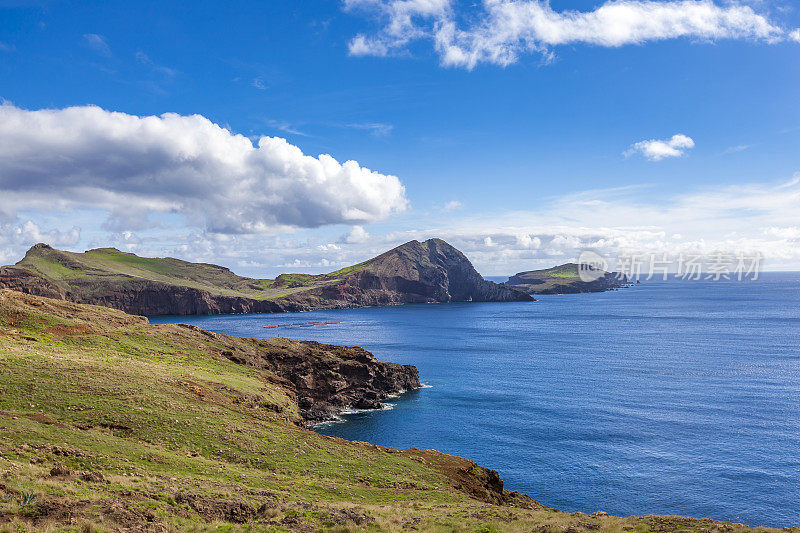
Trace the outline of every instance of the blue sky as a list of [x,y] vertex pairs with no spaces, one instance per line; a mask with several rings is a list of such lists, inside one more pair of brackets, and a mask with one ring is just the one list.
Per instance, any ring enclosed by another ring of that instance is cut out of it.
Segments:
[[[800,127],[798,84],[800,80],[800,5],[785,0],[636,2],[501,0],[466,2],[439,0],[361,0],[305,2],[70,2],[0,1],[0,96],[6,103],[0,155],[0,188],[4,193],[0,261],[16,262],[37,239],[75,250],[110,245],[148,255],[168,255],[220,263],[244,274],[270,276],[285,271],[321,272],[358,261],[408,239],[442,236],[466,252],[485,275],[504,274],[572,260],[586,246],[605,251],[760,250],[771,268],[800,268],[800,217],[797,213]],[[214,160],[191,165],[215,169],[208,175],[168,174],[154,163],[143,166],[141,153],[124,148],[140,142],[196,142],[197,121],[177,121],[150,139],[130,120],[125,139],[113,143],[114,120],[98,113],[62,113],[72,106],[92,106],[137,117],[196,114],[257,144],[261,136],[280,137],[309,157],[327,153],[339,162],[356,161],[359,170],[325,173],[325,186],[293,186],[305,166],[281,168],[278,177],[264,150],[255,169],[233,170],[219,162],[231,147],[214,144]],[[34,112],[51,109],[62,136],[78,130],[73,145],[27,133],[55,127]],[[253,190],[240,187],[251,171],[259,176],[256,192],[273,191],[255,201]],[[38,153],[49,154],[34,172],[27,162]],[[509,16],[524,32],[509,35]],[[229,215],[240,200],[248,204],[241,214]],[[375,174],[353,186],[365,167]],[[182,186],[192,190],[192,201],[182,201]]]

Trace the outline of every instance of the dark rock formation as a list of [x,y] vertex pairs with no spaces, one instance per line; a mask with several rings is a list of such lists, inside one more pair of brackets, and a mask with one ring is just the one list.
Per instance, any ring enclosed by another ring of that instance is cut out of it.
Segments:
[[11,267],[4,267],[0,269],[0,288],[9,289],[28,294],[58,299],[67,299],[67,293],[59,286],[43,277],[23,268]]
[[[359,347],[348,347],[280,338],[248,341],[255,349],[243,348],[237,340],[223,335],[210,334],[224,344],[228,339],[231,343],[231,349],[222,351],[221,355],[234,362],[268,370],[287,381],[291,389],[296,392],[300,414],[307,423],[314,423],[336,419],[336,415],[349,408],[366,409],[381,409],[383,401],[391,395],[419,388],[421,384],[416,366],[377,361],[373,354]],[[202,331],[194,326],[181,325],[185,328]]]
[[221,295],[198,289],[144,280],[133,279],[123,285],[113,285],[102,290],[72,292],[67,294],[66,299],[80,303],[86,303],[119,309],[132,314],[145,316],[168,315],[204,315],[281,312],[306,310],[305,308],[291,303],[282,304],[274,301]]
[[476,271],[470,261],[457,249],[440,239],[431,239],[424,242],[412,241],[387,252],[367,262],[359,269],[344,277],[339,282],[293,295],[281,301],[293,301],[309,307],[354,307],[414,303],[465,302],[469,301],[486,302],[534,301],[529,295],[513,288],[487,281]]

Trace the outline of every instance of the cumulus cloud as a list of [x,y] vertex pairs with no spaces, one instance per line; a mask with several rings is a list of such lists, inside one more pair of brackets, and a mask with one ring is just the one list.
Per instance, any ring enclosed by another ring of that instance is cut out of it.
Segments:
[[51,243],[55,246],[72,247],[79,241],[81,233],[80,228],[76,227],[63,231],[54,229],[44,230],[37,224],[29,220],[23,223],[16,224],[10,223],[0,224],[0,264],[15,262],[21,258],[20,253],[34,244],[41,242]]
[[[771,43],[786,40],[800,41],[800,30],[787,31],[747,6],[736,4],[719,5],[711,0],[609,0],[592,11],[555,11],[545,0],[483,0],[477,14],[459,18],[450,0],[346,0],[345,7],[351,10],[366,10],[384,21],[383,27],[373,35],[358,34],[350,42],[350,54],[384,56],[404,50],[410,42],[421,39],[431,39],[443,65],[472,69],[482,62],[504,66],[517,62],[522,53],[538,52],[546,59],[552,58],[551,47],[573,44],[587,44],[606,47],[616,47],[669,39],[686,38],[704,41],[727,39],[749,39]],[[469,20],[466,25],[458,23],[461,19]]]
[[112,226],[125,230],[151,213],[177,213],[185,216],[190,224],[216,233],[265,233],[288,227],[310,228],[330,224],[361,224],[383,219],[406,208],[407,202],[403,185],[397,177],[372,171],[351,160],[341,163],[329,155],[309,156],[283,138],[262,137],[254,144],[249,138],[232,132],[199,115],[186,116],[170,113],[159,116],[135,116],[90,106],[30,111],[8,104],[0,105],[0,189],[5,197],[5,216],[13,216],[14,206],[24,205],[26,209],[69,207],[101,209],[111,212]]
[[340,240],[341,243],[354,244],[363,243],[370,239],[370,234],[361,226],[353,226],[349,232],[341,237]]
[[688,136],[681,134],[676,134],[672,138],[665,140],[658,140],[654,139],[637,142],[628,149],[624,155],[628,157],[636,153],[640,153],[645,157],[651,161],[659,161],[666,158],[673,157],[680,157],[689,149],[695,147],[695,142]]

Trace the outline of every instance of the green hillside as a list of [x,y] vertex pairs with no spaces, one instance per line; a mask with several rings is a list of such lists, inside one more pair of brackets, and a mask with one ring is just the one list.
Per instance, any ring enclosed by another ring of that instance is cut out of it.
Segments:
[[359,265],[328,275],[315,276],[300,274],[284,274],[274,280],[249,278],[236,275],[227,268],[216,265],[201,263],[193,263],[173,258],[148,258],[110,248],[99,248],[80,253],[57,250],[45,245],[36,245],[15,266],[24,268],[40,275],[65,289],[80,292],[88,284],[97,283],[125,285],[132,278],[203,290],[213,294],[262,300],[282,297],[304,290],[322,286],[334,282],[346,273],[354,271]]

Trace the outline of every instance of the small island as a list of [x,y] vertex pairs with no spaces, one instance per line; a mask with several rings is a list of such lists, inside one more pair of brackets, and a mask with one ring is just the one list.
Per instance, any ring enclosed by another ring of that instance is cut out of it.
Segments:
[[583,280],[579,273],[579,265],[575,263],[568,263],[551,268],[522,272],[510,277],[505,285],[511,288],[522,291],[528,294],[544,295],[551,294],[567,294],[601,292],[618,289],[629,285],[629,280],[624,274],[615,272],[597,271],[593,275],[596,279],[588,281]]

